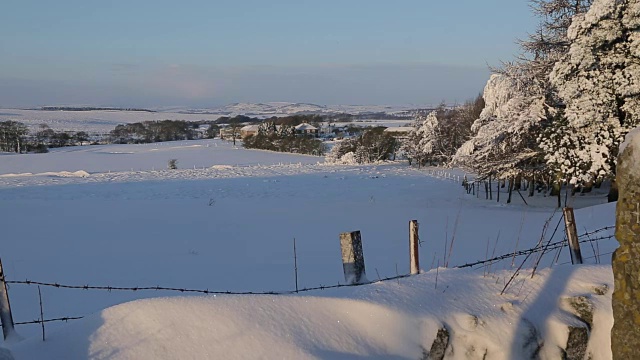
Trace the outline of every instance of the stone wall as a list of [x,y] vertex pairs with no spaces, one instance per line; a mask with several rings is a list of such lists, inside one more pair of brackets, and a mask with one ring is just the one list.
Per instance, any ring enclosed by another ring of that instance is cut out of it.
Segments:
[[616,237],[621,246],[614,252],[612,263],[615,285],[612,301],[614,320],[611,337],[613,359],[632,359],[637,358],[640,347],[640,131],[635,130],[628,135],[618,159],[617,175],[616,179],[619,189],[619,196],[616,211]]

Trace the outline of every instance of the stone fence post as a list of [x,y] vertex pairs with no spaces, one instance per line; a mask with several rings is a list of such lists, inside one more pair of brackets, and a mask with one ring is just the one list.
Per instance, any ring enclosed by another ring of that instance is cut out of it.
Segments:
[[362,240],[360,231],[356,231],[352,232],[340,233],[340,240],[344,275],[347,283],[351,285],[367,282],[365,268],[362,244]]

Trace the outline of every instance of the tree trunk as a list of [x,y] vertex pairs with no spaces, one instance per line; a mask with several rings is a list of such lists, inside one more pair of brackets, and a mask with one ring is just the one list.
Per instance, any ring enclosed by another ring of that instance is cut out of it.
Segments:
[[533,197],[534,196],[535,186],[535,176],[531,176],[531,177],[529,180],[529,197]]
[[560,194],[561,190],[561,186],[559,181],[554,181],[552,184],[550,195],[551,196],[557,196]]
[[491,176],[489,176],[489,181],[488,185],[489,193],[489,199],[492,200],[492,187]]
[[617,184],[615,180],[612,180],[611,183],[611,187],[607,196],[608,202],[614,202],[618,200],[618,188]]
[[514,179],[513,177],[509,180],[508,195],[507,204],[511,203],[512,193],[514,186]]
[[522,177],[523,176],[520,175],[516,176],[514,181],[513,188],[518,189],[516,190],[521,190],[522,184]]

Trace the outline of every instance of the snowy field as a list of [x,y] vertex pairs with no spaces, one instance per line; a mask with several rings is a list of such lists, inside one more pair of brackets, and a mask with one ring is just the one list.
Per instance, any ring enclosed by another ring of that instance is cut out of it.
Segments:
[[[291,104],[290,108],[273,107],[269,106],[266,110],[258,106],[263,104],[234,104],[218,109],[189,110],[180,108],[159,110],[155,112],[108,110],[73,111],[10,109],[0,108],[0,122],[9,120],[21,122],[30,127],[36,128],[42,123],[57,131],[83,131],[93,134],[105,134],[112,130],[119,124],[123,124],[150,121],[173,120],[196,121],[213,121],[223,116],[246,115],[256,117],[286,116],[298,113],[305,113],[325,109],[315,105],[303,106],[306,104]],[[365,111],[376,111],[392,113],[399,111],[407,111],[411,107],[342,106],[335,106],[328,108],[327,113],[338,113],[345,112],[355,114]],[[386,120],[366,119],[353,122],[356,126],[403,126],[411,121],[410,119],[402,120]]]
[[216,165],[245,166],[301,163],[302,164],[314,164],[325,159],[320,157],[305,155],[294,155],[290,154],[274,156],[272,152],[262,151],[247,151],[243,149],[240,143],[234,147],[230,141],[214,140],[180,141],[145,144],[101,145],[52,148],[49,153],[41,154],[28,154],[0,153],[0,176],[12,176],[16,174],[70,171],[105,172],[151,170],[157,170],[166,169],[170,159],[178,159],[178,168],[187,169],[210,167]]
[[[153,286],[231,291],[286,291],[294,289],[293,239],[296,238],[299,288],[344,283],[338,234],[361,229],[368,280],[408,273],[408,221],[416,218],[420,223],[422,275],[356,288],[311,291],[299,296],[188,296],[164,291],[114,292],[42,288],[45,318],[90,316],[74,323],[47,323],[47,342],[39,341],[39,325],[17,326],[20,335],[33,338],[11,346],[16,359],[49,358],[273,358],[419,358],[422,347],[429,347],[441,320],[468,340],[469,348],[489,349],[496,359],[518,358],[506,344],[517,342],[513,334],[526,330],[519,318],[523,314],[549,328],[549,334],[561,333],[567,316],[553,305],[559,296],[580,294],[593,286],[612,283],[609,267],[594,265],[598,259],[606,265],[617,243],[613,240],[601,241],[597,249],[583,245],[583,255],[592,267],[576,268],[562,264],[570,261],[566,249],[560,255],[558,264],[549,270],[555,251],[542,260],[543,271],[532,280],[521,276],[505,296],[498,293],[523,258],[492,263],[491,274],[484,276],[485,269],[443,269],[445,261],[451,267],[532,247],[540,240],[544,224],[553,214],[545,240],[561,218],[552,209],[556,199],[540,198],[527,207],[516,196],[511,206],[466,195],[457,181],[434,177],[404,164],[357,166],[334,166],[322,163],[320,158],[241,149],[217,140],[140,145],[118,145],[66,148],[46,154],[0,156],[0,210],[3,215],[2,261],[8,280],[32,280],[76,285]],[[607,201],[603,195],[575,200],[578,233],[614,224],[614,204],[583,206]],[[9,289],[15,322],[39,319],[38,288],[14,283]],[[168,158],[178,158],[179,170],[165,170]],[[484,328],[475,334],[471,315],[479,317]],[[610,306],[610,296],[595,298],[601,308]],[[134,299],[168,297],[124,304],[114,308],[105,309]],[[562,225],[553,241],[563,239]],[[605,318],[599,331],[608,332]]]
[[21,122],[30,127],[36,127],[41,124],[45,124],[57,131],[84,131],[90,133],[104,134],[112,130],[119,124],[133,123],[147,121],[175,120],[196,121],[204,120],[211,121],[215,120],[222,116],[218,114],[196,114],[176,113],[168,111],[157,112],[135,111],[104,110],[82,111],[60,111],[9,109],[0,109],[0,121],[5,121],[9,120]]

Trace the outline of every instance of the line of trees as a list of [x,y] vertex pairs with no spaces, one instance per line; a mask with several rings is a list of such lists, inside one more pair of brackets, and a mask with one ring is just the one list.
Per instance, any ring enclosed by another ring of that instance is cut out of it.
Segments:
[[164,120],[162,121],[147,121],[143,122],[117,125],[115,129],[110,132],[109,137],[110,142],[119,144],[140,143],[146,143],[181,140],[191,140],[197,138],[197,133],[196,129],[200,126],[198,123],[179,120]]
[[232,117],[223,116],[214,121],[215,124],[259,124],[265,122],[269,123],[271,122],[277,125],[283,125],[296,126],[303,123],[315,124],[319,124],[322,122],[333,119],[332,115],[308,114],[297,114],[295,115],[291,115],[280,117],[274,116],[266,119],[262,118],[245,116],[246,115],[239,115]]
[[528,38],[519,42],[522,52],[516,61],[505,63],[493,71],[481,98],[462,107],[471,116],[452,121],[446,109],[441,108],[426,116],[418,116],[413,130],[401,147],[410,160],[419,164],[432,163],[446,163],[467,168],[479,175],[480,179],[506,179],[514,183],[522,182],[552,184],[556,194],[563,184],[588,189],[610,179],[614,185],[610,200],[615,200],[615,173],[618,148],[625,134],[640,123],[640,60],[636,50],[640,47],[640,16],[632,0],[531,0],[531,7],[540,20],[538,27]]
[[140,108],[123,108],[101,107],[84,107],[62,106],[45,106],[40,108],[41,110],[46,111],[77,111],[75,112],[84,111],[126,111],[147,112],[156,112],[148,109]]
[[20,153],[26,150],[25,147],[25,138],[28,133],[28,128],[22,123],[14,121],[4,121],[0,123],[0,150],[6,152],[15,152]]
[[420,166],[427,165],[439,165],[449,163],[458,150],[469,138],[472,132],[472,125],[480,114],[485,104],[482,96],[477,96],[474,100],[469,100],[462,105],[449,108],[442,104],[432,112],[419,112],[415,118],[411,130],[407,136],[401,143],[400,150],[410,163]]
[[89,141],[89,134],[83,131],[77,132],[54,131],[47,124],[42,124],[35,130],[30,131],[26,125],[20,122],[8,120],[0,123],[0,151],[20,153],[33,152],[40,153],[47,152],[49,148],[80,144],[81,145]]
[[371,163],[393,159],[399,147],[399,143],[396,138],[384,131],[385,127],[377,127],[364,130],[361,134],[353,138],[346,139],[334,145],[326,160],[331,163],[354,164],[358,164]]
[[259,149],[283,152],[306,154],[321,156],[325,154],[325,146],[321,141],[310,136],[297,135],[293,126],[289,125],[276,125],[276,123],[271,121],[265,121],[259,125],[257,133],[246,136],[243,140],[243,146],[248,149]]

